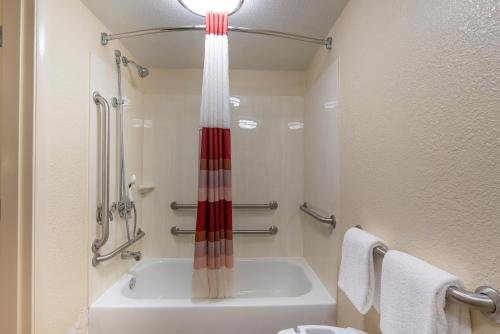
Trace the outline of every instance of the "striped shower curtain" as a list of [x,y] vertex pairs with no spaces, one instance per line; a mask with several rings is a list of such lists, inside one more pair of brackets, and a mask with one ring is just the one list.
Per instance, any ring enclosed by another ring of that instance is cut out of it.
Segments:
[[234,284],[233,271],[232,210],[231,179],[231,156],[228,58],[228,41],[227,36],[228,14],[207,13],[206,18],[207,31],[205,39],[205,52],[200,122],[201,132],[197,220],[196,225],[194,267],[192,285],[192,298],[223,298],[231,296]]

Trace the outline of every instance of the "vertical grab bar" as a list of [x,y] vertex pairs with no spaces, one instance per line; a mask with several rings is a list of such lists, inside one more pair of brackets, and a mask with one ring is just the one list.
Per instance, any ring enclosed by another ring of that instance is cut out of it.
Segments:
[[101,163],[101,204],[98,205],[96,217],[97,222],[101,225],[101,236],[95,239],[92,245],[92,250],[95,256],[98,256],[98,251],[107,241],[109,237],[109,223],[112,218],[109,208],[109,195],[110,153],[110,109],[109,104],[105,98],[101,96],[99,92],[93,92],[93,99],[101,114],[101,139]]

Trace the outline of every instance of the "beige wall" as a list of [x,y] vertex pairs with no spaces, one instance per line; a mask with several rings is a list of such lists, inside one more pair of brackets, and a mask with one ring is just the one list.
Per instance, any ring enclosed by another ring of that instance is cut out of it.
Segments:
[[4,44],[2,48],[1,81],[10,83],[2,86],[2,96],[7,98],[0,98],[1,124],[0,134],[1,150],[1,194],[2,202],[0,226],[0,261],[5,268],[0,278],[0,333],[29,333],[31,316],[31,248],[32,216],[31,205],[32,185],[31,181],[32,167],[32,130],[33,108],[33,80],[34,2],[30,0],[22,1],[8,1],[0,4],[3,13],[9,13],[2,18],[4,37]]
[[[278,201],[279,207],[276,211],[262,210],[235,210],[233,220],[235,229],[264,229],[275,224],[280,231],[276,236],[235,236],[235,256],[242,257],[275,256],[302,256],[301,217],[298,206],[303,199],[303,129],[290,130],[288,122],[303,122],[304,104],[302,94],[305,87],[305,72],[261,71],[249,71],[231,70],[230,75],[231,95],[240,99],[240,105],[231,107],[231,120],[233,171],[233,203],[266,203],[272,200]],[[147,234],[145,238],[145,254],[149,257],[192,257],[194,248],[192,237],[171,236],[170,229],[174,225],[188,230],[195,227],[196,210],[174,212],[169,205],[173,200],[182,203],[196,203],[199,117],[201,86],[201,70],[174,70],[152,69],[150,79],[145,80],[145,119],[149,126],[145,129],[144,152],[144,177],[146,184],[156,186],[155,190],[144,197],[143,221]],[[251,120],[257,123],[256,129],[241,129],[238,124],[238,120]]]
[[[37,10],[37,91],[35,129],[35,148],[34,239],[34,329],[36,334],[62,334],[67,332],[95,296],[94,289],[104,289],[112,283],[111,279],[128,268],[132,263],[124,265],[118,258],[95,270],[91,266],[90,248],[95,230],[95,214],[89,214],[89,195],[90,185],[89,172],[92,167],[89,162],[90,146],[90,117],[92,108],[91,101],[91,57],[100,58],[112,71],[114,64],[113,50],[118,47],[125,54],[129,55],[118,41],[109,46],[101,46],[99,40],[100,33],[107,30],[79,0],[39,0]],[[109,241],[119,242],[118,237]],[[129,78],[127,70],[124,78]]]
[[[339,61],[340,83],[339,107],[340,117],[340,209],[338,213],[339,226],[328,242],[337,243],[347,228],[359,223],[368,231],[385,239],[390,247],[410,253],[461,277],[469,290],[485,284],[500,288],[500,223],[500,131],[500,101],[498,88],[500,75],[500,10],[497,1],[433,1],[429,0],[389,1],[351,0],[333,28],[334,48],[330,53],[321,49],[309,67],[307,87],[313,87],[323,70],[335,61]],[[339,324],[356,326],[377,334],[378,317],[373,313],[364,318],[358,316],[351,305],[339,294]],[[473,312],[474,333],[500,333],[500,326],[493,324],[477,312]],[[317,236],[306,239],[305,244],[325,237]]]

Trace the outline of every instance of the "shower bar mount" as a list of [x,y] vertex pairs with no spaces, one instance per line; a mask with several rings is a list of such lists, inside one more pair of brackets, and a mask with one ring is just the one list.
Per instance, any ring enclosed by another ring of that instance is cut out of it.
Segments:
[[[110,34],[103,32],[101,34],[101,45],[107,45],[109,41],[121,39],[141,36],[161,33],[191,31],[205,31],[206,27],[205,25],[188,25],[190,26],[166,27],[162,27],[138,30],[114,34]],[[328,37],[324,39],[315,38],[307,36],[281,32],[272,30],[247,28],[246,27],[228,26],[228,31],[253,34],[276,37],[316,44],[325,46],[327,50],[332,50],[332,37]]]
[[[272,201],[266,204],[233,204],[233,209],[265,209],[276,210],[278,207],[278,202],[274,201]],[[171,210],[188,209],[197,209],[197,204],[180,204],[175,201],[174,201],[170,203]]]
[[[497,323],[500,323],[500,291],[488,286],[480,286],[473,292],[471,292],[459,287],[448,287],[446,294],[446,298],[450,300],[482,312],[487,317]],[[387,254],[388,249],[382,246],[376,246],[373,251],[374,254],[382,258]],[[359,224],[355,227],[362,229],[362,228]]]
[[[245,229],[233,230],[233,234],[238,235],[276,235],[278,232],[278,227],[273,225],[274,226],[271,226],[267,229]],[[174,235],[193,235],[197,232],[194,230],[183,230],[176,226],[171,227],[171,234]]]

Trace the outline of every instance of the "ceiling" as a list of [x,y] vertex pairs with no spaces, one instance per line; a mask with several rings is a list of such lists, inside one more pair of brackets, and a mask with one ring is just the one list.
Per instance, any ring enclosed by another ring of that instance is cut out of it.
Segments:
[[[229,25],[274,30],[319,38],[325,38],[333,24],[340,14],[348,0],[246,0],[241,9],[230,17]],[[116,33],[156,27],[204,24],[204,18],[193,14],[185,9],[175,0],[81,0],[110,31]],[[234,69],[304,70],[320,46],[312,44],[272,37],[229,32],[230,67]],[[121,40],[126,47],[144,66],[175,68],[199,68],[203,67],[204,33],[198,31],[157,34]],[[113,47],[113,40],[109,45]]]

